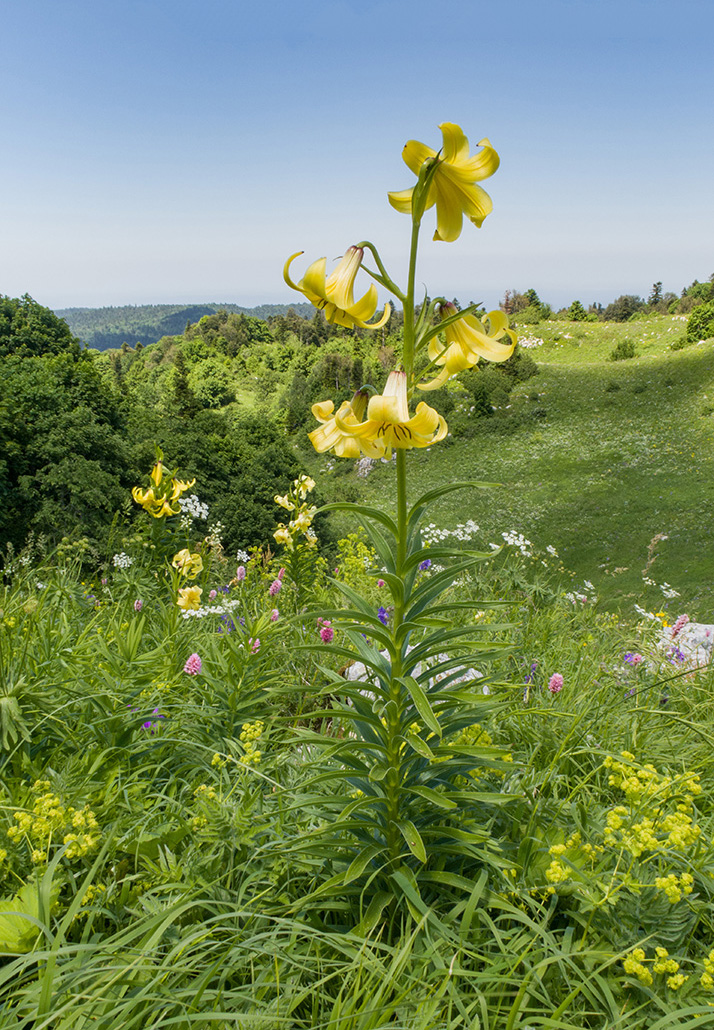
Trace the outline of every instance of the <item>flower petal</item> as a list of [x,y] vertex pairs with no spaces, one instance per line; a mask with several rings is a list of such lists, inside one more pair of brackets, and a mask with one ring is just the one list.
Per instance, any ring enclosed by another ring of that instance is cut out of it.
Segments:
[[429,158],[435,157],[436,153],[433,149],[418,141],[414,140],[409,140],[405,145],[402,152],[403,159],[412,172],[418,176],[423,163]]
[[398,212],[407,214],[411,213],[411,205],[413,192],[413,188],[396,192],[388,192],[388,198],[389,202]]
[[327,299],[325,281],[326,259],[323,257],[313,262],[308,268],[298,286],[299,291],[304,293],[312,303],[319,307],[323,307]]

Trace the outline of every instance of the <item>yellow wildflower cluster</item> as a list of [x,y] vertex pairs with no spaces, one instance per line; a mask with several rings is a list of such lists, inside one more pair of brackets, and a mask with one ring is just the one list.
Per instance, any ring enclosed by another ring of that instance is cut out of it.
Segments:
[[704,968],[704,972],[701,977],[700,982],[702,986],[705,990],[714,991],[714,950],[713,948],[703,962]]
[[576,831],[565,842],[553,845],[549,849],[549,854],[554,857],[544,875],[550,884],[561,883],[573,878],[573,866],[567,866],[561,861],[561,857],[567,855],[573,865],[580,866],[583,855],[592,863],[597,855],[603,852],[603,847],[593,845],[588,842],[583,842],[580,832]]
[[135,501],[139,504],[154,518],[161,518],[179,514],[181,509],[177,502],[181,495],[195,484],[195,479],[184,481],[177,479],[175,474],[168,470],[162,463],[163,454],[157,447],[157,459],[153,466],[149,476],[150,484],[145,490],[137,486],[132,489],[132,495]]
[[242,731],[239,738],[244,749],[244,753],[239,760],[244,764],[249,766],[259,764],[263,753],[258,748],[258,743],[264,730],[264,723],[259,720],[253,723],[244,723],[242,726]]
[[[653,982],[653,974],[667,976],[666,984],[672,990],[677,992],[690,977],[680,972],[680,964],[674,959],[670,957],[666,947],[655,947],[655,960],[648,960],[643,948],[636,948],[622,961],[625,972],[636,977],[644,986],[651,986]],[[645,964],[646,960],[652,962],[651,972]]]
[[672,777],[660,774],[652,764],[639,766],[631,752],[622,752],[621,761],[609,756],[604,761],[605,767],[610,770],[609,783],[624,792],[627,805],[617,805],[607,813],[603,841],[608,846],[622,848],[637,858],[647,852],[674,850],[682,851],[695,844],[702,830],[693,820],[693,800],[701,791],[699,776],[691,772]]
[[53,844],[66,846],[66,858],[80,857],[97,850],[100,842],[100,829],[94,813],[86,805],[81,811],[69,806],[65,807],[58,796],[50,791],[50,783],[46,780],[37,780],[32,789],[37,795],[30,810],[16,810],[13,814],[14,824],[7,831],[8,838],[15,843],[25,839],[31,848],[31,859],[34,864],[42,864],[47,860],[49,849]]
[[636,976],[640,983],[646,986],[651,986],[653,982],[653,978],[651,972],[644,964],[646,957],[643,948],[635,948],[623,961],[623,967],[625,972],[630,975]]
[[652,967],[654,973],[659,975],[670,974],[676,974],[680,967],[678,962],[669,956],[667,949],[660,947],[655,947],[655,960]]
[[666,876],[655,878],[655,886],[660,890],[664,891],[670,903],[675,904],[680,901],[683,895],[688,895],[692,893],[694,881],[692,875],[688,873],[684,873],[678,878],[676,874],[671,873]]
[[305,499],[315,486],[314,480],[302,473],[294,482],[292,487],[284,496],[276,495],[274,499],[276,504],[288,511],[297,513],[288,524],[280,523],[273,537],[277,542],[286,546],[288,550],[293,550],[297,537],[301,534],[305,537],[304,542],[310,547],[314,547],[317,543],[317,538],[311,527],[312,521],[317,510],[315,506],[309,506]]

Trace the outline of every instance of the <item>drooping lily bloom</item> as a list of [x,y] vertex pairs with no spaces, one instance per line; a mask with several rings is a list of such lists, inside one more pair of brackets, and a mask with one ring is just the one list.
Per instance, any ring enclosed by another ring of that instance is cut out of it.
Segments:
[[179,514],[181,510],[180,506],[173,506],[182,494],[192,487],[195,483],[195,479],[184,481],[172,478],[165,482],[164,476],[169,471],[159,462],[155,463],[150,474],[150,479],[153,485],[144,490],[139,487],[133,487],[132,492],[133,499],[155,518]]
[[203,564],[201,555],[197,553],[191,553],[188,548],[184,548],[175,555],[172,561],[172,566],[189,579],[195,579],[198,574],[203,570]]
[[310,302],[318,308],[324,310],[327,321],[349,328],[379,329],[388,321],[391,313],[390,304],[386,304],[382,318],[377,322],[369,323],[377,308],[378,296],[376,286],[372,284],[365,295],[358,301],[354,300],[354,282],[363,257],[363,249],[352,246],[347,251],[335,270],[326,279],[326,258],[319,259],[311,264],[298,284],[293,283],[289,275],[290,264],[303,252],[294,253],[286,262],[284,268],[284,279],[290,287],[304,294]]
[[[488,194],[475,183],[491,176],[499,166],[499,157],[486,137],[478,143],[484,149],[472,157],[469,153],[469,141],[459,126],[452,123],[441,123],[443,146],[438,154],[431,148],[415,140],[408,141],[403,150],[403,160],[417,177],[425,161],[435,158],[438,163],[429,184],[425,210],[436,204],[437,224],[434,240],[451,242],[457,239],[462,231],[463,213],[479,228],[492,209],[492,201]],[[403,213],[411,213],[413,189],[388,193],[389,201],[395,209]]]
[[[433,337],[428,346],[429,359],[444,367],[438,376],[429,383],[418,385],[421,390],[431,390],[439,388],[452,376],[476,365],[481,357],[492,362],[505,362],[513,353],[517,340],[516,332],[508,328],[508,316],[499,310],[488,313],[485,317],[489,324],[488,332],[482,321],[469,314],[445,327],[446,347],[437,337]],[[458,313],[454,304],[447,302],[440,306],[440,317],[445,319]],[[511,340],[510,345],[495,342],[505,336]]]
[[366,421],[356,424],[344,421],[339,411],[335,417],[336,429],[343,433],[354,436],[363,450],[368,454],[368,447],[379,456],[391,458],[393,448],[399,449],[424,448],[440,441],[447,435],[448,427],[442,416],[424,402],[418,403],[414,417],[409,417],[406,372],[393,370],[389,375],[382,395],[373,396],[368,403]]
[[170,502],[164,497],[156,495],[154,488],[148,488],[145,490],[135,486],[132,490],[132,495],[135,501],[139,504],[151,515],[156,518],[178,514],[180,510],[172,508]]
[[[337,413],[334,413],[334,403],[330,401],[318,402],[312,406],[312,413],[322,425],[308,434],[313,445],[318,453],[331,451],[340,457],[359,458],[361,453],[373,458],[380,458],[384,452],[383,447],[376,447],[368,440],[359,442],[352,433],[352,428],[359,425],[367,409],[368,395],[367,391],[357,391],[351,401],[344,401]],[[338,417],[341,423],[339,429],[337,423]]]

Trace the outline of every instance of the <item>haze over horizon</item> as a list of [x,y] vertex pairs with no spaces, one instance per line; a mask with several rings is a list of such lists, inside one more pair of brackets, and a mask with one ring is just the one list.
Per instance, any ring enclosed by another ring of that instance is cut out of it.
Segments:
[[707,126],[714,81],[710,52],[714,7],[708,0],[566,0],[479,2],[444,0],[436,15],[427,0],[291,3],[279,0],[258,10],[224,0],[159,0],[116,2],[25,0],[4,12],[5,55],[0,72],[1,120],[7,156],[0,166],[0,294],[24,294],[54,309],[132,304],[229,302],[245,306],[302,301],[281,280],[284,258],[303,249],[295,274],[318,256],[336,257],[360,238],[374,241],[395,278],[404,278],[410,223],[387,204],[386,193],[414,184],[400,152],[409,137],[439,148],[438,122],[460,123],[473,147],[486,135],[501,156],[501,168],[484,184],[495,206],[480,231],[468,224],[455,244],[430,243],[432,223],[427,215],[418,275],[431,292],[496,305],[507,288],[533,288],[556,308],[574,300],[607,303],[624,292],[646,296],[655,280],[673,292],[714,272],[714,211],[711,199],[714,138]]

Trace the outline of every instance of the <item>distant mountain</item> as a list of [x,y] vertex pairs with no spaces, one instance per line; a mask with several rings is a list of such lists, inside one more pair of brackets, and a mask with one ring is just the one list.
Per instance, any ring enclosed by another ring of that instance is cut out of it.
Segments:
[[133,347],[139,341],[145,346],[156,342],[164,336],[182,335],[188,323],[196,323],[204,316],[223,310],[233,313],[239,313],[265,320],[274,315],[285,315],[291,308],[297,315],[310,319],[316,310],[308,303],[284,304],[265,304],[250,308],[228,303],[223,304],[209,303],[189,305],[150,305],[91,308],[79,307],[55,310],[55,314],[67,322],[73,335],[79,338],[87,347],[102,350],[121,347],[124,342]]

